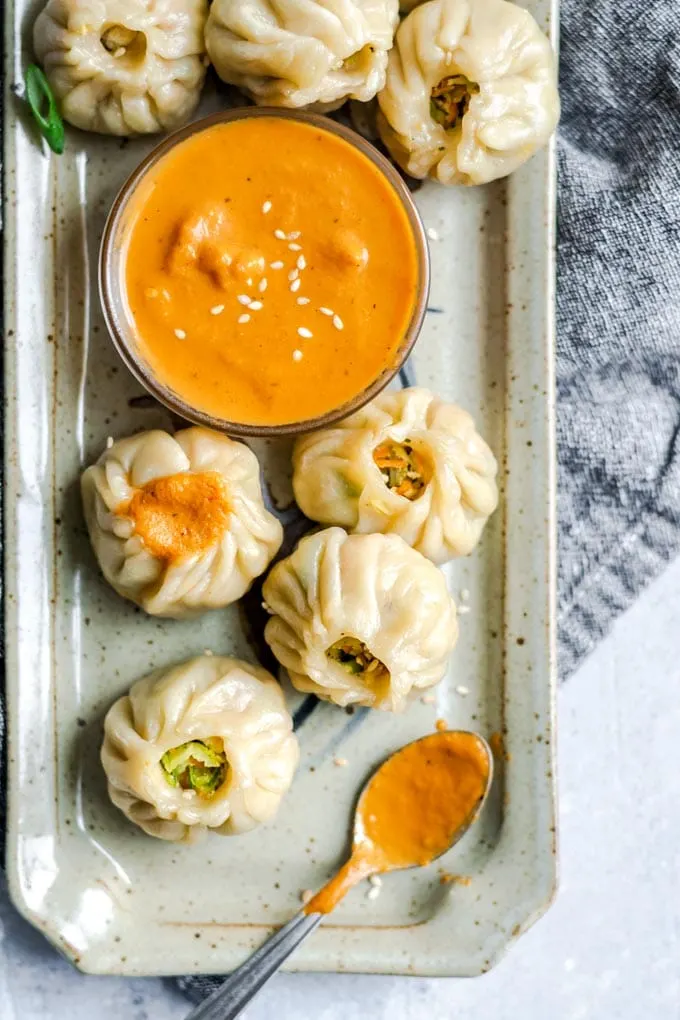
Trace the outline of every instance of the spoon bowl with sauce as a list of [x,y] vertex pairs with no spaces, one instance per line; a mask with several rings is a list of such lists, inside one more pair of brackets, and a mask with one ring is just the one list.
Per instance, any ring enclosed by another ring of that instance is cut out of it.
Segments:
[[207,999],[186,1020],[234,1020],[287,958],[356,884],[370,876],[430,864],[456,844],[476,820],[486,799],[493,778],[493,756],[488,744],[480,735],[466,731],[444,731],[426,736],[407,745],[388,758],[369,779],[359,798],[355,813],[353,846],[350,857],[337,873],[305,906],[303,910],[272,936]]

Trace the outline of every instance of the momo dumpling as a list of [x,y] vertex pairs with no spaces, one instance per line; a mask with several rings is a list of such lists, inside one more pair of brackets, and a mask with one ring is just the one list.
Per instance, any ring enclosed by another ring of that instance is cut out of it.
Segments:
[[282,543],[282,524],[264,507],[257,457],[244,445],[205,428],[192,427],[171,435],[161,430],[141,433],[114,443],[83,475],[81,484],[85,516],[92,545],[105,578],[119,594],[135,602],[152,615],[180,618],[227,605],[241,597],[269,564]]
[[396,535],[349,535],[340,528],[329,528],[302,539],[293,554],[274,567],[263,585],[264,606],[272,616],[265,627],[265,638],[297,689],[343,706],[357,704],[390,711],[403,711],[411,694],[423,691],[441,680],[458,635],[456,609],[440,570]]
[[34,24],[34,48],[57,99],[63,117],[73,125],[86,131],[125,136],[171,130],[187,120],[198,103],[206,71],[204,33],[208,7],[207,0],[49,0]]
[[513,172],[550,139],[559,118],[556,59],[549,41],[527,11],[505,0],[428,0],[410,12],[398,29],[389,60],[385,87],[379,94],[379,131],[386,146],[399,165],[415,178],[433,177],[444,184],[480,185]]
[[471,553],[498,501],[496,481],[497,465],[491,450],[477,432],[471,415],[457,406],[443,402],[426,389],[416,387],[386,393],[334,427],[298,438],[293,451],[293,485],[297,502],[307,517],[325,524],[336,524],[359,533],[394,533],[437,564]]
[[112,802],[132,821],[149,834],[165,840],[189,842],[208,828],[226,836],[246,832],[273,817],[291,784],[300,753],[280,686],[265,669],[232,658],[204,655],[164,670],[157,670],[139,681],[111,707],[106,717],[101,757]]
[[331,4],[314,0],[213,0],[206,29],[206,44],[211,61],[222,80],[243,88],[258,104],[291,107],[314,106],[325,109],[335,108],[349,98],[368,101],[384,86],[388,52],[391,47],[398,19],[398,0],[336,0]]

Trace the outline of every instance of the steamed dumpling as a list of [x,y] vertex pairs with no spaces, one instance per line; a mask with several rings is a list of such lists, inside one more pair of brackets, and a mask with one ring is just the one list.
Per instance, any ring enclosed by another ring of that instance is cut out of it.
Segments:
[[198,103],[205,74],[204,28],[207,16],[207,0],[49,0],[34,24],[34,48],[57,99],[63,117],[72,124],[86,131],[125,136],[157,132],[176,128],[187,120]]
[[291,107],[315,106],[327,109],[338,107],[349,97],[367,102],[384,86],[388,51],[392,45],[398,18],[398,0],[334,0],[330,3],[318,0],[213,0],[206,30],[207,50],[221,79],[244,89],[258,104]]
[[472,417],[459,407],[444,402],[425,389],[416,387],[384,394],[336,426],[301,437],[295,444],[293,485],[297,502],[308,518],[327,524],[336,524],[359,533],[394,533],[437,564],[470,553],[477,543],[488,518],[497,505],[496,461],[488,446],[476,431]]
[[236,659],[204,655],[165,670],[158,670],[139,681],[110,708],[105,720],[105,738],[100,752],[112,802],[132,821],[152,836],[171,841],[187,841],[209,828],[223,835],[242,834],[274,816],[291,783],[299,757],[298,745],[280,687],[266,670]]
[[482,184],[513,172],[547,142],[556,127],[559,115],[556,62],[550,43],[527,11],[505,0],[429,0],[412,10],[400,25],[389,59],[386,84],[378,97],[380,108],[378,123],[381,136],[394,159],[414,178],[434,177],[443,184]]
[[348,535],[340,528],[330,528],[303,539],[291,556],[275,565],[263,586],[265,605],[272,618],[265,627],[265,638],[279,662],[285,667],[295,688],[343,706],[357,704],[390,711],[403,711],[411,694],[425,690],[441,680],[458,635],[455,605],[447,590],[444,576],[435,566],[395,535]]
[[118,593],[138,604],[150,614],[178,618],[227,605],[241,597],[257,576],[264,572],[282,542],[282,524],[264,507],[257,458],[246,446],[208,429],[195,427],[170,435],[161,431],[146,432],[115,442],[81,477],[85,516],[93,548],[105,577]]

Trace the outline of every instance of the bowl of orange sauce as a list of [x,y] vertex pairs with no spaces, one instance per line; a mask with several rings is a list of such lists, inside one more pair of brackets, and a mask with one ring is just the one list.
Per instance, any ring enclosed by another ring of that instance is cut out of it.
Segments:
[[188,420],[234,435],[288,434],[310,430],[338,421],[376,396],[402,366],[420,332],[429,290],[429,259],[423,224],[399,173],[368,142],[341,124],[314,114],[259,108],[226,111],[197,122],[167,138],[136,169],[115,199],[103,234],[99,268],[100,294],[109,331],[126,365],[157,399]]

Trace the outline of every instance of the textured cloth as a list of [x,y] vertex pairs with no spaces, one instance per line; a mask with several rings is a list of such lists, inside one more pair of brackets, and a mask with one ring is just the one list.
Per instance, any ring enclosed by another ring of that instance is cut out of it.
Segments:
[[[680,150],[680,31],[675,0],[562,0],[561,53],[562,119],[559,132],[557,364],[559,487],[559,665],[561,678],[567,677],[607,630],[612,621],[680,548],[680,466],[677,437],[680,420],[680,325],[678,244],[680,210],[676,155]],[[219,978],[181,978],[180,985],[195,1002],[205,995]]]

